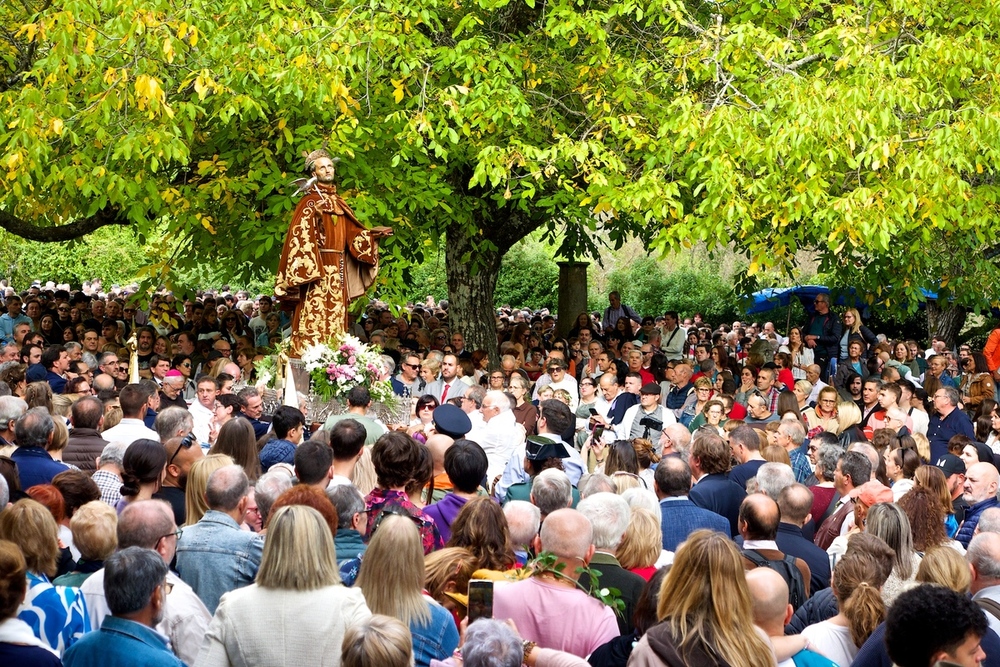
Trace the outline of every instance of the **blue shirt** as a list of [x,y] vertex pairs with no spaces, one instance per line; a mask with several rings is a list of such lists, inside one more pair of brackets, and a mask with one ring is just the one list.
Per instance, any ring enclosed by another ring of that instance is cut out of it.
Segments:
[[274,465],[278,463],[286,463],[290,465],[294,465],[294,457],[296,446],[288,440],[276,439],[268,442],[260,452],[259,456],[262,472],[266,472]]
[[184,667],[184,663],[169,650],[167,638],[150,628],[137,622],[109,615],[103,621],[99,631],[89,633],[66,652],[63,659],[64,667],[131,667],[139,664],[145,667]]
[[947,445],[952,436],[960,434],[965,435],[975,442],[976,438],[972,422],[965,412],[956,407],[943,419],[936,415],[930,417],[927,435],[931,450],[930,461],[937,461],[943,454],[948,453]]
[[7,313],[0,315],[0,344],[6,345],[15,341],[13,335],[15,327],[19,324],[26,323],[33,329],[33,324],[30,318],[23,313],[13,318]]
[[35,485],[50,483],[54,476],[69,469],[65,464],[54,460],[45,450],[39,447],[17,447],[11,455],[11,459],[16,463],[20,482],[22,490],[26,490]]

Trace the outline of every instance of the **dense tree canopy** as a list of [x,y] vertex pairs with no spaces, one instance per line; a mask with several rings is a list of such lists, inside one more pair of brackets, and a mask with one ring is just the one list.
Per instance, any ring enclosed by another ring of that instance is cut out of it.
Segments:
[[675,250],[699,241],[730,245],[748,255],[751,276],[767,267],[791,271],[796,250],[819,249],[822,270],[867,289],[899,308],[914,307],[921,287],[931,286],[964,305],[979,305],[1000,276],[990,258],[996,239],[998,7],[991,2],[831,2],[796,0],[679,3],[672,0],[479,0],[474,2],[322,0],[16,0],[0,6],[0,227],[27,237],[59,241],[104,224],[128,224],[164,243],[160,267],[222,261],[242,275],[273,269],[294,200],[288,182],[300,175],[300,153],[326,142],[341,159],[338,179],[361,220],[397,229],[386,249],[385,281],[404,285],[407,266],[434,245],[445,245],[452,304],[475,344],[489,339],[499,258],[518,240],[538,227],[562,235],[564,256],[595,252],[591,232],[605,227],[614,245],[633,233],[655,241],[655,250]]

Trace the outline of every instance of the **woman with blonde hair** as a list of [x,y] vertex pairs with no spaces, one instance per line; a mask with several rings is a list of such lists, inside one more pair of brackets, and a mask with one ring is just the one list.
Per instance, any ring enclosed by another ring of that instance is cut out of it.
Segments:
[[411,667],[414,663],[412,637],[408,628],[396,618],[376,614],[348,629],[342,645],[341,660],[342,667]]
[[223,454],[211,454],[193,463],[189,471],[185,495],[186,518],[185,525],[190,526],[196,524],[209,509],[205,495],[210,474],[224,466],[236,464],[232,458]]
[[971,586],[971,575],[968,562],[956,549],[945,547],[937,547],[926,552],[917,570],[916,579],[917,583],[928,583],[941,585],[963,594],[968,594]]
[[840,559],[833,572],[831,586],[839,611],[831,618],[808,626],[800,633],[808,642],[810,649],[823,655],[841,667],[849,667],[863,644],[883,620],[886,612],[880,589],[883,584],[880,569],[872,556],[862,552],[851,552]]
[[842,401],[837,408],[837,419],[838,423],[837,432],[840,438],[840,442],[846,447],[855,442],[867,442],[867,439],[860,427],[862,416],[861,410],[857,404],[852,401]]
[[773,651],[764,634],[754,626],[752,620],[752,600],[745,579],[743,559],[733,542],[723,534],[707,530],[697,530],[677,550],[673,564],[661,587],[657,607],[657,618],[662,622],[648,629],[633,651],[629,663],[630,667],[677,666],[681,665],[748,667],[771,667],[776,663]]
[[8,540],[19,546],[27,567],[26,578],[27,592],[16,616],[31,627],[37,638],[48,646],[59,656],[90,630],[90,621],[84,597],[77,588],[52,585],[50,578],[55,576],[60,552],[57,523],[48,509],[34,500],[22,499],[0,513],[0,540]]
[[650,510],[643,508],[631,508],[629,523],[619,546],[615,553],[621,567],[631,571],[649,581],[657,570],[656,563],[660,557],[662,548],[662,533],[659,519]]
[[410,517],[384,512],[381,519],[381,527],[375,531],[362,561],[355,587],[361,590],[372,612],[394,617],[409,627],[413,640],[415,664],[424,667],[429,667],[431,659],[443,660],[450,656],[459,643],[459,635],[451,614],[442,606],[423,594],[424,578],[424,551],[417,526]]
[[861,343],[864,351],[878,344],[878,338],[868,327],[863,324],[859,311],[855,308],[848,308],[844,313],[842,317],[843,321],[843,334],[840,341],[840,359],[845,361],[848,357],[848,346],[850,342],[856,341]]
[[923,462],[930,462],[930,457],[931,453],[929,440],[925,434],[917,432],[913,432],[911,436],[916,446],[916,450]]
[[800,414],[804,414],[809,407],[809,399],[814,385],[807,380],[802,379],[795,382],[792,390],[798,406]]
[[886,606],[890,606],[897,596],[909,587],[915,576],[920,557],[914,549],[912,533],[908,517],[898,505],[888,502],[882,502],[871,506],[865,518],[865,532],[881,538],[895,553],[893,570],[882,587],[882,595]]
[[467,606],[462,597],[466,594],[468,583],[474,573],[479,567],[479,559],[471,550],[461,547],[446,547],[425,556],[425,571],[424,589],[433,599],[451,612],[457,625],[466,614]]
[[[267,538],[255,584],[223,594],[197,659],[199,667],[241,665],[248,667],[275,665],[338,665],[341,645],[349,628],[368,619],[371,613],[360,590],[345,587],[340,583],[333,537],[325,519],[313,508],[302,505],[291,505],[275,510],[269,518]],[[273,641],[274,628],[284,628],[283,641]]]

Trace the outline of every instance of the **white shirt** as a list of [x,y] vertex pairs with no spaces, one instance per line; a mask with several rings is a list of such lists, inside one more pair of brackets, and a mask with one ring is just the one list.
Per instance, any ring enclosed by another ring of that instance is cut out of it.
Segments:
[[849,667],[860,649],[852,642],[849,628],[834,624],[829,619],[806,627],[800,634],[809,641],[811,649],[823,655],[841,667]]
[[818,400],[818,395],[821,390],[829,385],[820,379],[814,384],[812,391],[807,399],[807,403],[811,404],[815,404]]
[[132,418],[123,418],[119,424],[101,433],[102,438],[108,442],[125,442],[130,445],[137,440],[142,439],[149,439],[160,442],[159,434],[145,426],[143,420]]
[[513,411],[507,410],[497,414],[484,424],[480,441],[471,438],[480,445],[488,457],[488,465],[486,478],[489,483],[498,475],[502,474],[511,456],[519,448],[524,451],[525,431],[522,425],[517,424]]
[[190,405],[189,410],[193,418],[194,424],[192,430],[200,443],[204,444],[209,442],[209,436],[211,423],[214,418],[214,412],[205,407],[195,398]]

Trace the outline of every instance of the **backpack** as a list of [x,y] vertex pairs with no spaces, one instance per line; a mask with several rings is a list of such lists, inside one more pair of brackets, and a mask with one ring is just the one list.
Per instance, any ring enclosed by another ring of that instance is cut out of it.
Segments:
[[795,557],[785,554],[782,560],[769,560],[754,550],[742,549],[742,554],[757,567],[767,567],[779,573],[789,586],[789,602],[796,611],[806,600],[805,585],[801,571],[797,567]]

